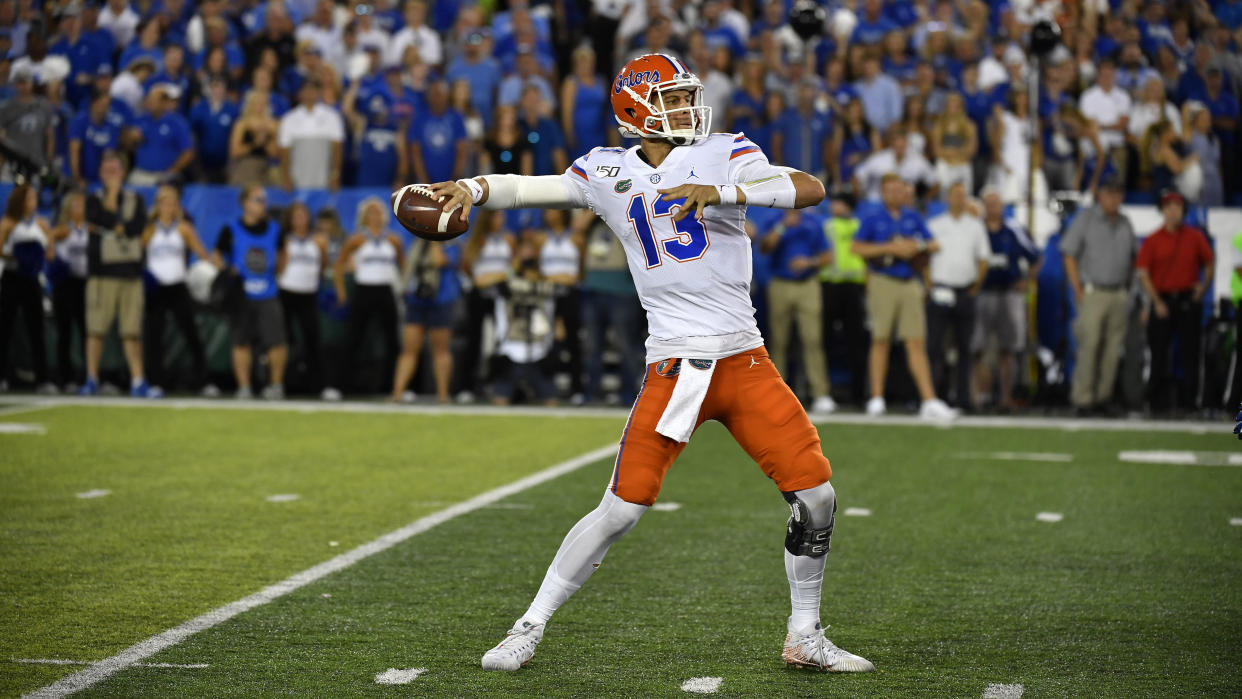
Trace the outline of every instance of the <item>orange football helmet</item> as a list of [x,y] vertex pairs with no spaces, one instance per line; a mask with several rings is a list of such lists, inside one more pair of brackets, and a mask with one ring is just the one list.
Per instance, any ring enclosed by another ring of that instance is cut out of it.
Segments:
[[[620,132],[624,137],[666,138],[676,145],[690,145],[710,134],[711,107],[703,104],[702,98],[703,84],[680,60],[665,54],[646,54],[627,62],[614,80],[611,101]],[[663,93],[687,89],[690,93],[689,106],[668,109],[664,107]],[[670,123],[669,116],[678,112],[689,112],[692,118],[693,128],[674,129]]]

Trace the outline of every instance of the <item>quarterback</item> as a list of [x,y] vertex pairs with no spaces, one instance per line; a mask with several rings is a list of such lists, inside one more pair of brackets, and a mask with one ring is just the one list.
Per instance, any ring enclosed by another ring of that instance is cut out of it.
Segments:
[[611,103],[622,134],[641,141],[628,149],[597,147],[576,160],[562,176],[493,175],[430,185],[446,212],[460,205],[463,219],[473,205],[488,209],[533,208],[590,208],[620,238],[649,323],[645,378],[621,437],[617,459],[602,502],[571,529],[558,550],[531,605],[500,643],[482,656],[483,669],[513,671],[530,661],[552,614],[587,581],[613,543],[629,531],[656,500],[664,476],[699,425],[712,418],[722,423],[779,489],[791,510],[784,541],[784,557],[792,604],[782,658],[787,665],[823,671],[864,672],[875,669],[870,661],[841,649],[825,638],[820,621],[821,588],[837,504],[829,466],[815,427],[770,360],[755,321],[750,297],[751,243],[744,229],[746,207],[800,208],[819,204],[826,194],[820,181],[805,173],[771,165],[760,148],[741,134],[710,133],[711,107],[704,106],[701,82],[679,59],[652,53],[626,63],[612,85]]

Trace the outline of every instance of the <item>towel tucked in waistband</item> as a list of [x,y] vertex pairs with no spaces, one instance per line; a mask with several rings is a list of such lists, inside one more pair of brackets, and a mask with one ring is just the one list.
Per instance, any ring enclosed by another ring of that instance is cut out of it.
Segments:
[[695,428],[702,403],[710,386],[716,363],[712,360],[694,359],[680,360],[680,366],[675,385],[667,405],[656,427],[657,432],[678,442],[687,442]]

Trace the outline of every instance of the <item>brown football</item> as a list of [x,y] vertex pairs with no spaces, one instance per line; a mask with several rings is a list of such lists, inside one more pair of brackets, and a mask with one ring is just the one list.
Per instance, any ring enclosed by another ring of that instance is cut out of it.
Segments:
[[407,185],[392,194],[393,213],[399,222],[409,231],[415,235],[428,240],[439,241],[449,240],[462,234],[469,228],[469,223],[460,219],[460,210],[456,209],[451,212],[444,211],[440,202],[435,201],[429,188],[419,185]]

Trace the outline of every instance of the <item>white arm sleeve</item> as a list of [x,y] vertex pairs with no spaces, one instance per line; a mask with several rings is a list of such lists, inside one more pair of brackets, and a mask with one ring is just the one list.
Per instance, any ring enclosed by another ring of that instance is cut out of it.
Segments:
[[788,167],[772,165],[764,158],[753,160],[735,171],[734,182],[745,195],[747,205],[771,208],[788,209],[795,208],[796,188],[790,176],[796,169]]
[[582,206],[570,192],[560,175],[537,176],[508,175],[489,175],[482,177],[489,185],[488,199],[480,207],[487,210],[532,208],[561,209],[578,208]]

